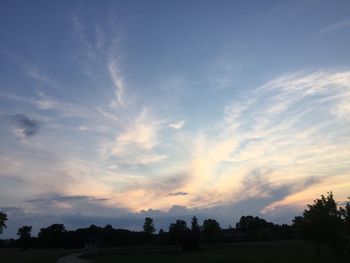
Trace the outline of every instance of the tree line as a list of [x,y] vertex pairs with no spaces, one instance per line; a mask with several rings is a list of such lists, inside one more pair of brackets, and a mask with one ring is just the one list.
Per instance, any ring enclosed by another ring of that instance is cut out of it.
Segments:
[[[227,242],[262,241],[299,239],[313,242],[318,250],[320,245],[329,245],[341,250],[350,250],[350,206],[349,202],[339,207],[331,192],[315,200],[313,204],[309,204],[301,216],[295,217],[291,225],[283,224],[275,224],[255,216],[242,216],[235,226],[224,229],[215,219],[205,219],[201,226],[194,215],[189,226],[185,220],[179,219],[169,225],[168,230],[160,229],[157,234],[152,217],[146,217],[143,226],[143,231],[133,231],[122,229],[116,229],[109,225],[102,227],[92,225],[87,228],[81,228],[74,230],[67,230],[63,224],[53,224],[45,228],[41,228],[36,237],[31,235],[32,226],[23,226],[18,229],[18,238],[11,240],[0,240],[0,246],[20,247],[24,249],[31,248],[75,248],[108,247],[135,246],[148,246],[181,245],[183,250],[198,250],[202,244],[211,244]],[[4,212],[0,212],[0,235],[6,227],[7,216]]]

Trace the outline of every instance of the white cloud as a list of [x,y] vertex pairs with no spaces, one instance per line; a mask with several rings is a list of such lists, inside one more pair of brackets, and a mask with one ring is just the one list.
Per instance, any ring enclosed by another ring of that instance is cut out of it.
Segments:
[[86,56],[90,59],[92,59],[96,57],[96,55],[94,51],[94,48],[90,41],[88,36],[86,27],[83,22],[77,15],[73,15],[72,18],[73,25],[76,33],[79,38],[81,44]]
[[[193,142],[188,143],[192,156],[188,170],[192,178],[183,190],[193,193],[187,200],[188,206],[209,205],[208,201],[222,203],[232,199],[241,200],[236,194],[249,189],[241,190],[242,184],[254,168],[272,171],[264,177],[265,182],[256,182],[269,184],[273,186],[282,186],[314,175],[331,177],[341,173],[350,173],[347,157],[350,145],[344,138],[345,130],[335,128],[344,123],[342,119],[329,119],[329,114],[332,113],[342,117],[348,116],[348,104],[343,95],[348,93],[350,88],[350,71],[339,72],[320,71],[311,74],[299,73],[280,77],[262,86],[254,92],[254,99],[241,103],[234,102],[225,108],[225,114],[221,124],[210,129],[208,133],[194,134]],[[254,192],[255,196],[270,194],[259,190]]]
[[183,120],[180,121],[172,123],[169,124],[169,127],[179,130],[179,129],[183,129],[181,128],[185,125],[185,121]]
[[114,100],[111,106],[118,106],[116,105],[123,106],[124,104],[124,98],[125,86],[123,78],[118,67],[117,63],[115,59],[113,59],[109,62],[108,66],[108,70],[112,79],[115,88],[115,92],[116,100]]
[[47,76],[41,73],[38,69],[34,68],[32,68],[28,71],[28,75],[33,78],[45,84],[50,87],[57,89],[61,89],[61,85]]
[[19,96],[15,94],[4,93],[0,92],[0,97],[11,100],[27,103],[35,104],[35,99],[27,97]]
[[339,22],[326,26],[319,30],[320,33],[324,33],[340,29],[341,28],[347,27],[350,26],[350,20],[344,20]]
[[61,101],[47,95],[41,92],[38,93],[39,98],[34,100],[34,104],[38,109],[43,110],[54,110],[58,112],[64,116],[65,117],[80,117],[87,118],[91,117],[93,113],[89,110],[84,108],[79,105],[73,103]]
[[158,133],[160,130],[160,121],[153,120],[149,115],[148,111],[144,108],[138,117],[119,134],[116,138],[116,145],[111,151],[111,153],[119,158],[121,162],[131,164],[147,164],[159,162],[165,159],[167,155],[159,155],[154,152],[155,147],[159,144],[158,137]]
[[[65,156],[66,161],[60,161],[57,166],[63,163],[64,170],[55,169],[52,176],[58,178],[65,176],[64,194],[99,195],[107,194],[112,204],[123,198],[130,209],[134,210],[152,208],[166,209],[175,204],[191,207],[204,207],[239,202],[247,198],[269,198],[275,196],[272,202],[290,204],[295,200],[289,197],[292,191],[300,191],[289,186],[297,184],[303,179],[312,176],[320,178],[350,174],[348,158],[350,154],[350,147],[346,128],[338,129],[339,125],[343,125],[349,111],[347,95],[350,87],[350,71],[336,72],[320,71],[311,74],[301,73],[284,76],[271,81],[244,97],[239,97],[223,108],[223,115],[219,120],[198,131],[188,131],[180,130],[184,124],[183,120],[172,123],[160,121],[145,108],[135,118],[132,111],[125,108],[119,110],[98,108],[95,110],[106,125],[112,135],[119,131],[112,142],[113,138],[104,138],[103,157],[88,163],[77,161],[69,162],[70,156]],[[29,99],[29,102],[41,109],[62,109],[72,114],[81,112],[80,107],[64,103],[40,93],[38,99]],[[32,188],[37,192],[39,188],[50,189],[43,183],[48,181],[48,168],[41,168],[38,179]],[[162,139],[162,124],[179,130],[173,138]],[[94,129],[90,123],[75,124],[74,129],[86,130]],[[248,189],[247,179],[252,177],[253,171],[261,171],[259,180],[250,179],[251,184]],[[7,98],[25,102],[26,98],[0,94]],[[129,171],[137,173],[139,165],[148,166],[142,173],[135,175]],[[168,196],[177,192],[186,192],[191,194],[182,196]],[[342,189],[335,179],[332,189]],[[170,172],[177,175],[167,181],[165,178]],[[44,167],[44,165],[33,162],[33,166]],[[30,172],[34,174],[38,171],[31,167]],[[331,113],[340,118],[330,118]],[[304,198],[315,198],[309,195]]]
[[340,98],[340,102],[339,103],[334,105],[334,107],[331,111],[332,114],[338,118],[348,120],[350,120],[350,97],[348,94],[347,96],[343,96],[343,98]]
[[157,137],[157,133],[159,129],[159,124],[154,121],[149,119],[147,115],[148,114],[145,108],[141,113],[132,124],[132,125],[128,127],[116,138],[117,146],[114,150],[115,153],[121,152],[125,146],[130,145],[134,145],[138,148],[147,150],[151,150],[158,144]]
[[[333,113],[334,106],[344,108],[344,96],[350,87],[348,80],[350,75],[349,71],[337,72],[319,71],[311,74],[301,73],[280,77],[264,85],[253,92],[254,99],[239,99],[224,107],[224,114],[220,121],[198,132],[179,132],[182,136],[170,139],[167,144],[180,149],[179,153],[184,157],[188,151],[190,155],[177,163],[170,161],[170,165],[175,165],[187,179],[181,179],[182,183],[171,189],[156,186],[141,176],[133,178],[131,186],[117,195],[126,197],[132,209],[145,209],[150,207],[164,209],[173,204],[179,204],[191,207],[210,207],[219,204],[231,204],[253,198],[270,199],[274,202],[285,199],[291,201],[288,196],[318,185],[326,177],[332,177],[342,173],[350,173],[348,159],[350,146],[346,139],[340,140],[339,134],[347,132],[336,129],[337,126],[342,124],[343,119],[329,119],[329,113]],[[117,136],[115,144],[110,152],[117,157],[117,163],[129,166],[154,164],[165,160],[168,154],[158,154],[159,150],[163,145],[159,139],[160,121],[156,121],[147,110],[143,110],[135,120],[124,127],[123,131]],[[168,193],[178,191],[191,193],[190,195],[168,199]],[[303,180],[312,176],[316,178],[312,184],[302,184]],[[262,174],[260,180],[251,180],[255,170]],[[332,189],[342,189],[335,180]],[[160,180],[164,177],[158,173],[155,179]],[[299,188],[292,187],[299,184],[303,186]],[[250,186],[245,182],[251,181]],[[184,141],[180,143],[179,138]],[[310,199],[315,197],[310,195]]]

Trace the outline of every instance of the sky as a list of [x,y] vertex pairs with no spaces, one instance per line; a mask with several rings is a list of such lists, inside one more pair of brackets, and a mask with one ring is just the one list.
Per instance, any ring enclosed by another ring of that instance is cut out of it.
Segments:
[[241,215],[256,215],[277,223],[291,223],[294,216],[301,214],[307,203],[332,190],[337,201],[344,202],[350,194],[350,1],[168,1],[2,1],[0,5],[0,210],[8,214],[8,227],[1,237],[14,237],[20,225],[33,225],[34,232],[53,223],[64,223],[69,230],[96,224],[139,230],[146,215],[154,218],[156,229],[165,228],[177,218],[189,220],[194,214],[201,220],[214,217],[223,227],[234,226]]

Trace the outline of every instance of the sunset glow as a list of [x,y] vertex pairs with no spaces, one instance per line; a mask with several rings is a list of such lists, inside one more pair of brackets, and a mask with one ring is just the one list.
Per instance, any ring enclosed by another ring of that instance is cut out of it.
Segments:
[[332,190],[337,200],[345,201],[350,194],[350,28],[349,3],[342,7],[329,2],[265,1],[252,7],[250,1],[199,1],[130,1],[78,2],[72,1],[42,2],[39,8],[28,1],[15,6],[4,0],[0,5],[0,208],[8,214],[10,220],[4,236],[12,236],[25,219],[34,229],[58,221],[70,228],[88,225],[88,219],[93,217],[97,224],[111,224],[132,229],[139,228],[145,214],[153,217],[157,228],[175,217],[189,218],[195,214],[202,218],[213,214],[224,227],[234,223],[238,216],[245,214],[263,215],[271,221],[289,223],[309,202]]

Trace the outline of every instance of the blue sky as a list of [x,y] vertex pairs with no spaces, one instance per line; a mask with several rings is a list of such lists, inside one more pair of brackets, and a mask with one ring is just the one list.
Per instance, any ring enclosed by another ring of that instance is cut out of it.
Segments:
[[188,218],[196,213],[200,218],[215,217],[223,226],[234,225],[239,216],[250,213],[277,222],[288,222],[303,209],[306,203],[331,190],[339,201],[346,200],[350,183],[350,68],[350,3],[345,1],[63,1],[2,1],[0,5],[0,192],[0,208],[9,214],[8,228],[3,236],[13,236],[18,226],[32,223],[35,229],[56,222],[61,222],[72,228],[98,223],[138,230],[145,215],[154,216],[157,228],[164,227],[176,218]]

